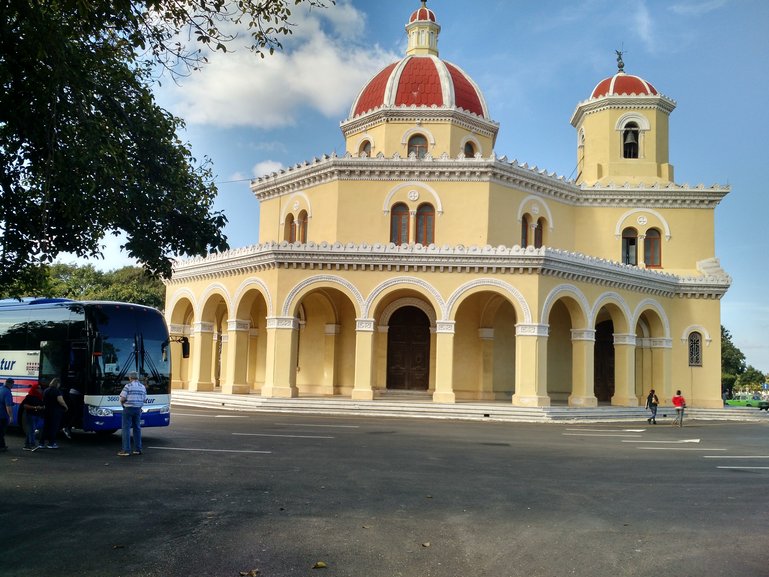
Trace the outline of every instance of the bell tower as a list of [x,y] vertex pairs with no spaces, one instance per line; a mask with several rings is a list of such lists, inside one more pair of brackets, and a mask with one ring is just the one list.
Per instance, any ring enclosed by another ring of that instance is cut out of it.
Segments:
[[570,122],[577,130],[577,183],[590,185],[657,184],[671,183],[674,179],[673,167],[669,160],[669,116],[676,104],[673,100],[661,94],[648,82],[637,76],[625,73],[621,51],[616,51],[618,70],[614,75],[599,82],[594,89],[589,99],[578,104]]

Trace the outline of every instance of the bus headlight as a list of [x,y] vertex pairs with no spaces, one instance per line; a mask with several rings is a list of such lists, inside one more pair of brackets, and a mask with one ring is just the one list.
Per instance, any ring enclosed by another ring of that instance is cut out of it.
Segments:
[[170,406],[166,405],[167,406],[161,406],[160,409],[159,413],[162,414],[166,414],[170,413]]
[[108,408],[95,406],[89,406],[88,409],[89,415],[99,417],[110,417],[114,415],[113,410]]

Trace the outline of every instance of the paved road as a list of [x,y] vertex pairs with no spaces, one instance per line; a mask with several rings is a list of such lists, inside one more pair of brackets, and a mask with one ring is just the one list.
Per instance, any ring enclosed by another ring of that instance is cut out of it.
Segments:
[[259,577],[310,576],[390,577],[519,576],[535,577],[588,576],[766,577],[769,573],[769,496],[769,453],[766,424],[691,422],[686,428],[624,424],[572,425],[461,422],[220,412],[201,409],[176,409],[169,429],[145,429],[145,455],[120,459],[118,434],[107,440],[81,434],[57,451],[21,452],[22,436],[10,436],[11,451],[1,455],[0,574],[18,577],[49,575],[101,577],[236,577],[258,569]]

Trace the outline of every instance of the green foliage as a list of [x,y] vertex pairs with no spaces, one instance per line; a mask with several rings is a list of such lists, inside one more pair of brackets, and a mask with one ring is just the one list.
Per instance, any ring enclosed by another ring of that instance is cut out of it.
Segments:
[[[324,5],[316,0],[239,0],[235,3],[200,0],[170,4],[156,0],[108,2],[0,0],[0,292],[14,296],[37,293],[46,280],[45,268],[63,251],[85,258],[102,255],[101,240],[108,234],[126,233],[125,252],[142,263],[151,275],[170,276],[173,257],[203,255],[228,248],[223,232],[226,217],[212,208],[217,191],[208,161],[198,162],[177,135],[184,123],[157,105],[152,92],[152,72],[159,65],[178,75],[205,62],[200,46],[226,51],[231,23],[243,22],[252,34],[252,49],[259,54],[280,47],[279,36],[292,33],[288,20],[292,4]],[[175,41],[187,31],[196,39],[198,49]]]
[[745,356],[733,343],[731,334],[725,327],[721,326],[721,344],[722,386],[722,390],[732,390],[737,383],[737,378],[746,371],[746,361]]
[[743,373],[736,378],[735,386],[744,391],[756,391],[760,390],[761,386],[766,380],[765,375],[753,366],[749,365]]
[[129,302],[150,306],[163,310],[165,296],[165,287],[162,281],[147,274],[142,268],[129,266],[106,272],[95,269],[93,265],[80,266],[72,264],[56,263],[46,268],[47,276],[37,296],[56,298],[68,298],[76,300],[99,300]]

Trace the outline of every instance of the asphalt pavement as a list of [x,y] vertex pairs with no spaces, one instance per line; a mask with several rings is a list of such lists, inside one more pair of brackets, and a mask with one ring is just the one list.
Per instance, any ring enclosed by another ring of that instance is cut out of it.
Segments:
[[515,577],[605,576],[762,577],[769,575],[767,560],[769,461],[766,423],[690,422],[683,429],[643,423],[535,424],[224,412],[206,409],[175,408],[169,428],[144,429],[144,455],[120,458],[120,434],[107,438],[81,433],[57,450],[22,452],[23,436],[9,434],[10,451],[0,455],[3,496],[0,511],[0,539],[4,552],[0,575],[19,577],[46,575],[109,577],[287,576],[444,577],[464,576]]

